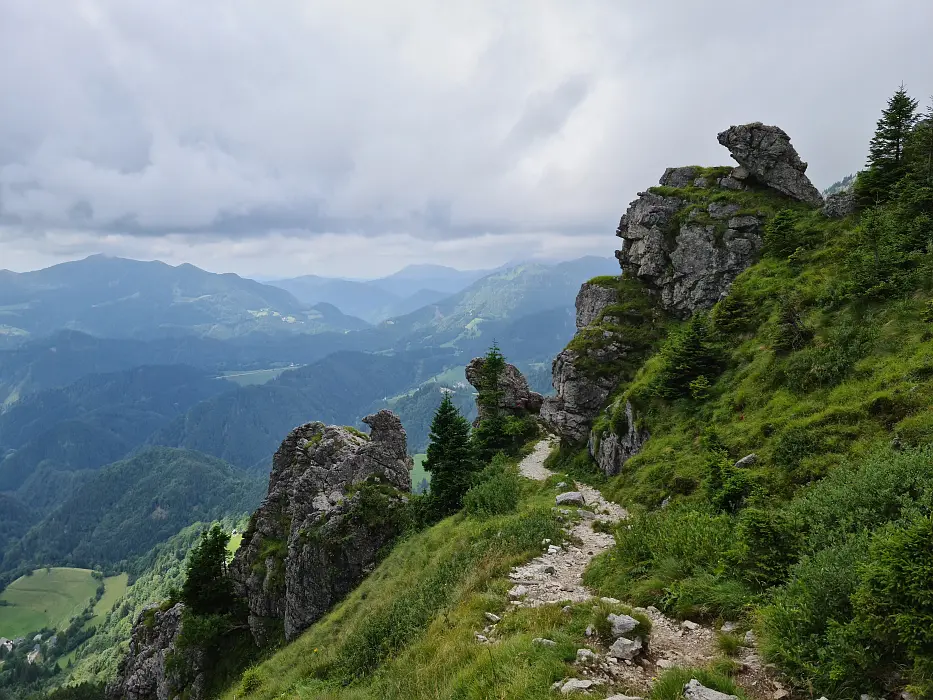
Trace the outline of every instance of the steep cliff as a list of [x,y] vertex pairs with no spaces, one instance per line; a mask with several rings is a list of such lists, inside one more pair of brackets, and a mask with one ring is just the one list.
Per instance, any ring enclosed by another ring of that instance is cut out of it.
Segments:
[[252,518],[230,569],[238,594],[248,602],[250,628],[258,644],[265,645],[281,638],[292,639],[321,616],[356,585],[377,563],[384,550],[403,529],[406,498],[410,492],[412,459],[408,456],[405,431],[397,417],[387,410],[363,418],[372,429],[369,437],[353,429],[314,422],[297,427],[288,435],[274,456],[268,495]]
[[783,130],[755,123],[729,128],[717,137],[739,163],[738,168],[689,166],[666,169],[657,186],[639,194],[622,217],[616,234],[624,243],[616,255],[623,273],[620,278],[598,278],[583,285],[577,297],[577,335],[554,361],[551,376],[556,395],[545,400],[541,414],[548,427],[568,443],[587,443],[592,457],[607,475],[617,474],[626,460],[639,451],[649,435],[631,404],[617,389],[632,379],[646,357],[664,335],[668,322],[690,317],[694,312],[709,309],[727,294],[736,277],[760,259],[766,222],[779,210],[822,204],[822,198],[805,176],[806,167]]

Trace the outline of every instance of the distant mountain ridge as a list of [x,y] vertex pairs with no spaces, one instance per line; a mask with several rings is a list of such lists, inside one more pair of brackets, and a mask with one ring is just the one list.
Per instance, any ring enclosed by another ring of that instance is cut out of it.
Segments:
[[448,296],[458,292],[493,271],[487,270],[459,270],[445,266],[424,264],[408,266],[386,277],[369,280],[352,280],[309,275],[268,282],[291,293],[302,302],[315,304],[323,302],[333,304],[345,313],[375,323],[412,312],[426,305],[436,303]]
[[78,330],[102,337],[133,338],[153,338],[177,335],[194,335],[218,338],[230,338],[251,333],[313,333],[330,330],[344,331],[365,328],[367,324],[360,319],[346,316],[333,306],[309,307],[284,290],[230,273],[214,274],[188,264],[173,266],[157,261],[147,262],[96,255],[82,260],[64,263],[33,272],[0,274],[0,323],[4,328],[4,335],[25,334],[41,336],[64,328]]

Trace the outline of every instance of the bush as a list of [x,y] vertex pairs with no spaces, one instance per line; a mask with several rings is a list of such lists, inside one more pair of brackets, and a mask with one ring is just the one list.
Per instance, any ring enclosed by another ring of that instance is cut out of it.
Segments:
[[836,546],[827,548],[803,559],[791,569],[789,584],[775,593],[773,602],[761,610],[761,636],[760,647],[765,658],[778,664],[793,681],[802,686],[810,684],[816,693],[839,695],[846,691],[855,695],[864,692],[868,680],[864,671],[849,661],[853,656],[853,648],[839,632],[852,617],[853,612],[850,597],[857,585],[859,565],[867,558],[868,537],[855,536]]
[[760,589],[768,588],[783,582],[786,577],[788,568],[797,558],[799,551],[799,536],[789,516],[782,511],[757,508],[746,508],[738,518],[735,533],[735,543],[729,554],[729,559],[737,570],[742,579]]
[[834,386],[846,376],[856,361],[862,358],[870,351],[875,335],[870,323],[863,322],[859,324],[849,321],[845,321],[831,329],[826,339],[791,355],[785,362],[784,373],[787,382],[791,388],[806,392],[822,387]]
[[657,391],[661,396],[672,398],[689,396],[690,383],[702,376],[706,378],[717,376],[719,371],[719,353],[713,342],[709,320],[705,315],[697,313],[680,329],[671,335],[660,351],[663,363],[658,382]]
[[708,688],[730,695],[736,695],[744,699],[744,694],[728,676],[711,670],[692,668],[674,668],[663,672],[653,685],[649,696],[650,700],[683,700],[683,688],[690,680],[695,679]]
[[859,586],[852,597],[856,618],[852,624],[855,637],[870,640],[877,649],[875,663],[893,666],[904,658],[913,665],[911,678],[914,692],[922,697],[933,695],[933,597],[930,592],[933,576],[933,519],[928,515],[916,517],[904,526],[891,526],[876,534],[872,541],[868,558],[862,568]]
[[464,509],[466,513],[478,517],[487,517],[506,514],[514,511],[518,506],[521,484],[521,479],[518,468],[509,462],[503,454],[499,453],[492,461],[478,476],[475,483],[467,492],[464,498]]
[[243,672],[240,683],[240,694],[245,695],[249,695],[259,690],[262,686],[263,679],[259,670],[257,667],[252,667]]

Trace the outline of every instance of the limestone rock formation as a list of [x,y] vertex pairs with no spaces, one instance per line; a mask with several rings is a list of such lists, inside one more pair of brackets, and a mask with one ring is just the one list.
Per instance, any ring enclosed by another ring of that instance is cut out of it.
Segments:
[[200,659],[197,654],[187,653],[184,658],[174,659],[172,665],[167,668],[167,659],[176,654],[175,644],[181,630],[184,605],[179,603],[163,612],[157,604],[145,607],[133,625],[128,653],[121,662],[115,680],[108,685],[106,693],[108,700],[169,700],[184,694],[192,700],[198,700],[204,696],[204,675],[200,669]]
[[[541,394],[530,390],[527,381],[520,371],[513,365],[506,363],[504,370],[499,378],[499,387],[502,393],[499,404],[501,409],[510,414],[516,415],[537,414],[541,409],[543,398]],[[481,382],[481,374],[485,361],[483,357],[472,358],[465,371],[468,382],[478,390]],[[479,412],[474,425],[478,424],[484,417],[482,406],[478,406]]]
[[728,148],[733,158],[757,181],[792,197],[817,206],[822,206],[824,199],[806,176],[807,164],[801,160],[788,135],[778,127],[755,122],[749,124],[733,126],[717,135],[719,143]]
[[264,645],[283,637],[289,641],[323,615],[334,604],[354,588],[377,563],[384,548],[401,532],[401,513],[411,486],[412,459],[408,456],[405,431],[396,415],[384,410],[363,419],[372,428],[369,437],[353,429],[312,422],[293,429],[274,456],[268,494],[252,518],[230,569],[237,593],[248,602],[250,628],[258,644]]
[[830,195],[826,198],[825,203],[821,211],[827,218],[843,218],[853,213],[856,207],[856,202],[854,193],[850,191],[842,191]]
[[734,205],[713,202],[703,209],[690,204],[686,200],[649,191],[638,194],[639,198],[632,202],[620,222],[617,233],[624,243],[616,255],[624,272],[642,281],[657,297],[660,305],[664,310],[681,317],[687,317],[697,310],[711,307],[724,295],[735,278],[758,259],[762,243],[762,219],[754,215],[734,216],[740,210]]
[[[557,394],[544,399],[541,409],[541,418],[550,430],[565,440],[571,442],[581,442],[587,439],[590,424],[597,415],[614,387],[615,382],[609,377],[592,377],[581,369],[581,354],[573,349],[567,348],[556,357],[552,366],[552,382]],[[618,355],[623,352],[621,346],[613,346]]]
[[650,436],[646,429],[638,427],[631,402],[626,402],[624,409],[626,431],[621,436],[609,428],[598,435],[595,430],[590,432],[588,444],[589,452],[606,476],[613,476],[619,473],[625,462],[639,452]]
[[581,287],[575,300],[576,312],[576,328],[579,330],[593,323],[608,306],[617,302],[618,293],[615,288],[586,281]]

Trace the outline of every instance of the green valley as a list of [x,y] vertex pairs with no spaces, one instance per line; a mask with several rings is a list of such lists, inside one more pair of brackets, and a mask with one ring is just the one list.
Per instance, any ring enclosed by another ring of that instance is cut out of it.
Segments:
[[48,628],[58,631],[67,628],[73,618],[81,614],[95,599],[95,594],[102,581],[92,575],[92,571],[88,569],[54,567],[39,569],[17,579],[7,586],[0,596],[0,636],[14,638]]

